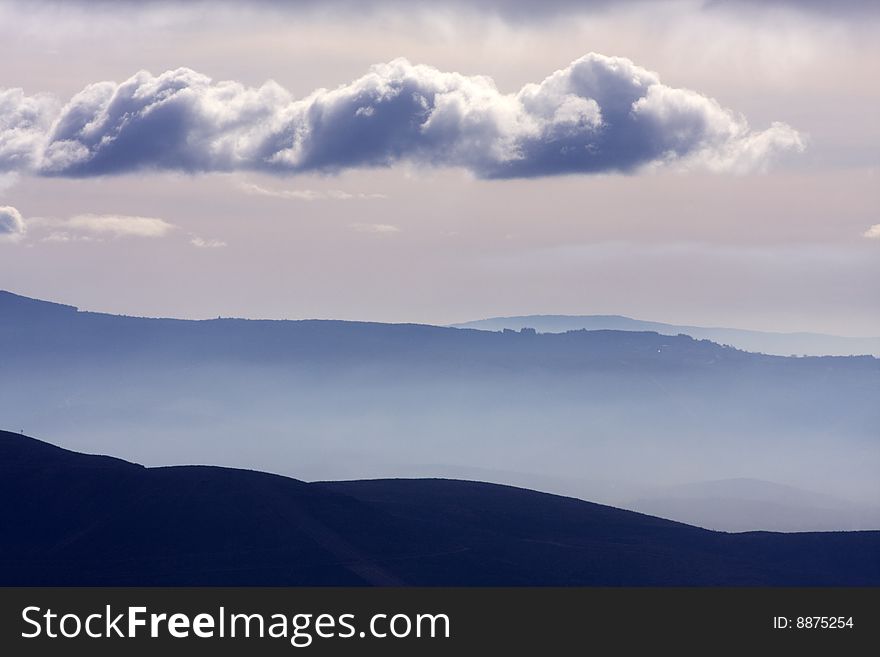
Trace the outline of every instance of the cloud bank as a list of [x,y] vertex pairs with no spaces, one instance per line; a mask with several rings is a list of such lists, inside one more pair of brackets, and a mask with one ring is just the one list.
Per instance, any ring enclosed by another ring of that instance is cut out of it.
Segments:
[[333,90],[320,89],[299,100],[273,81],[253,89],[234,82],[217,82],[185,67],[155,76],[143,70],[122,83],[100,82],[90,85],[63,105],[46,96],[27,96],[18,89],[0,91],[0,171],[25,171],[42,175],[78,177],[124,173],[150,169],[192,172],[263,171],[294,174],[407,164],[465,168],[480,178],[517,178],[582,173],[629,172],[664,164],[687,169],[742,172],[764,169],[779,153],[804,150],[803,137],[789,126],[779,122],[762,131],[751,130],[746,119],[698,92],[662,85],[658,76],[626,59],[590,53],[543,80],[508,94],[500,92],[491,78],[450,73],[402,59],[374,66],[365,76]]
[[[531,0],[482,0],[478,3],[468,0],[252,0],[247,4],[252,8],[297,12],[319,10],[363,14],[380,11],[419,10],[433,10],[482,12],[513,20],[530,20],[630,8],[656,4],[656,0],[545,0],[538,2]],[[680,4],[691,10],[709,10],[724,8],[736,11],[745,8],[755,8],[772,11],[780,8],[809,13],[813,12],[847,16],[871,15],[878,13],[878,4],[864,0],[759,0],[691,0]],[[91,12],[123,9],[130,12],[133,7],[142,10],[151,8],[167,10],[168,0],[26,0],[7,0],[8,4],[27,7],[50,6],[54,8],[69,6],[87,9]],[[190,0],[186,4],[196,11],[230,8],[240,9],[241,3],[234,0]]]

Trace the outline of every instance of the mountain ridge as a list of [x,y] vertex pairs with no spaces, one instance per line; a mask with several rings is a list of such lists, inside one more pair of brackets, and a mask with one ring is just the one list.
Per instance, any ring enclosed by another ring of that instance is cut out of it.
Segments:
[[424,328],[493,331],[535,329],[541,333],[562,333],[581,330],[592,331],[606,330],[632,332],[648,332],[669,336],[687,335],[697,340],[706,340],[750,352],[781,356],[801,355],[808,356],[880,356],[880,337],[862,336],[843,336],[804,331],[798,332],[773,332],[734,328],[681,325],[637,319],[621,315],[528,315],[491,318],[447,325],[407,322],[384,322],[346,319],[282,319],[225,317],[198,319],[125,315],[81,310],[75,306],[32,298],[0,289],[0,311],[5,309],[43,319],[54,313],[69,314],[74,313],[86,316],[160,322],[203,323],[242,322],[296,324],[321,323],[359,326]]
[[[408,476],[423,464],[440,464],[418,472],[467,480],[471,468],[521,474],[502,481],[627,507],[644,487],[742,476],[778,481],[876,507],[878,498],[876,428],[880,422],[875,396],[880,384],[880,360],[873,357],[790,357],[755,354],[684,335],[667,336],[652,332],[584,330],[555,334],[466,330],[445,327],[318,320],[166,320],[77,312],[70,307],[43,306],[0,296],[0,415],[8,427],[56,437],[62,445],[82,451],[111,453],[149,465],[202,461],[316,480],[355,479]],[[797,529],[875,528],[872,520],[820,518],[813,525],[807,512]],[[792,528],[783,511],[752,529]],[[712,528],[725,528],[723,518],[715,518]]]
[[496,317],[459,323],[449,325],[455,328],[497,331],[529,328],[548,333],[562,333],[567,331],[588,330],[652,331],[664,335],[686,334],[696,339],[706,339],[721,344],[726,344],[743,350],[771,355],[845,356],[866,355],[880,356],[880,337],[866,336],[843,336],[805,331],[793,332],[776,332],[714,326],[710,327],[674,324],[636,319],[621,315],[524,315],[520,316]]

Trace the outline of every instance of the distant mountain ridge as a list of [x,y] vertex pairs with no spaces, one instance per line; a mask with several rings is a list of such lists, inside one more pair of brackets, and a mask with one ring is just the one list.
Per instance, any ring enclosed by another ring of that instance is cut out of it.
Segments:
[[562,333],[575,330],[601,330],[650,331],[665,335],[685,334],[697,339],[704,339],[738,348],[747,351],[781,356],[798,355],[820,356],[825,355],[847,356],[852,355],[869,355],[880,356],[880,337],[848,337],[806,332],[782,333],[715,327],[702,327],[655,322],[614,315],[590,315],[580,316],[558,315],[529,315],[525,316],[498,317],[455,324],[452,327],[495,331],[531,328],[543,333]]
[[582,586],[691,585],[695,586],[880,585],[880,532],[781,534],[765,533],[723,534],[601,505],[518,488],[453,480],[385,480],[311,483],[253,471],[201,466],[148,468],[109,457],[77,454],[19,434],[0,432],[0,585],[48,586],[267,585]]
[[[603,330],[637,332],[651,332],[669,336],[686,335],[698,340],[705,340],[747,351],[772,355],[850,356],[869,355],[880,357],[880,337],[848,337],[806,332],[782,333],[715,327],[701,327],[640,320],[618,315],[527,315],[491,318],[450,325],[451,328],[491,331],[534,329],[540,333],[560,333],[583,330],[594,331]],[[83,311],[73,306],[29,298],[0,289],[0,320],[4,313],[13,313],[20,317],[44,318],[75,313],[97,317],[126,317]],[[354,325],[443,327],[426,324],[394,324],[340,320],[252,320],[232,318],[197,320],[185,320],[162,318],[128,317],[132,319],[172,322],[331,322]]]
[[780,483],[877,508],[879,497],[880,360],[871,356],[790,358],[752,353],[683,335],[668,336],[648,331],[582,330],[563,333],[496,332],[421,325],[322,320],[158,319],[79,312],[73,307],[0,293],[0,414],[5,426],[55,438],[65,448],[110,454],[151,465],[200,462],[269,471],[316,481],[419,476],[473,479],[476,472],[493,472],[491,481],[554,492],[683,519],[716,528],[842,530],[878,528],[868,513],[834,515],[815,505],[798,507],[799,523],[791,524],[791,504],[778,504],[775,513],[745,514],[761,523],[742,526],[742,507],[756,507],[752,499],[727,495],[708,517],[701,510],[714,491],[661,508],[651,507],[641,492],[650,488],[655,501],[668,497],[658,486],[743,477]]

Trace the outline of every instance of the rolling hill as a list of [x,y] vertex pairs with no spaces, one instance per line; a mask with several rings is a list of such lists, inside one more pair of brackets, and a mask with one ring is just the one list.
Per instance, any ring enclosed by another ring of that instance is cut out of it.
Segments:
[[762,532],[738,534],[718,533],[615,508],[519,488],[456,480],[385,480],[313,483],[252,471],[200,466],[147,468],[113,458],[75,453],[18,434],[0,431],[0,585],[496,585],[579,586],[880,585],[880,532],[777,534]]

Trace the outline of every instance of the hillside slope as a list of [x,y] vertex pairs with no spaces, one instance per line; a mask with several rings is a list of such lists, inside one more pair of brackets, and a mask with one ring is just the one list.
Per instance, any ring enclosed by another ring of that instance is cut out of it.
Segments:
[[311,483],[250,471],[198,466],[147,468],[107,457],[76,454],[15,433],[0,432],[0,585],[736,585],[880,585],[880,532],[801,534],[722,534],[579,500],[498,485],[448,480],[393,480]]

